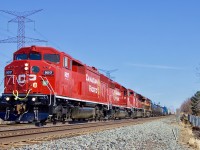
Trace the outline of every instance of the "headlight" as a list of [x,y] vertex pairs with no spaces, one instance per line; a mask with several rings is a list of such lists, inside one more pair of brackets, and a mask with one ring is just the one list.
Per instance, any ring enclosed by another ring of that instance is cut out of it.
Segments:
[[13,73],[13,71],[11,70],[6,70],[5,73],[7,75],[12,75]]
[[27,67],[23,67],[25,68],[23,69],[27,71],[29,68]]
[[24,67],[28,67],[29,64],[27,63],[23,64],[26,66]]
[[10,99],[10,97],[6,97],[6,101],[9,101]]
[[36,99],[34,96],[32,99],[33,102],[37,100]]
[[34,73],[38,73],[40,70],[38,66],[33,66],[32,69],[33,74]]
[[43,74],[48,75],[53,75],[53,71],[49,70],[47,70],[43,72],[45,73]]

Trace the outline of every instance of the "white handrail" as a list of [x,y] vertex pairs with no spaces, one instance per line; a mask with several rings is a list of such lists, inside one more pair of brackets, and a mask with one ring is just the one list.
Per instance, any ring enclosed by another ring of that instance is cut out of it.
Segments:
[[[51,86],[51,90],[52,90],[54,95],[55,95],[55,93],[55,92],[52,86],[51,85],[51,84],[48,79],[47,77],[44,78],[48,81],[50,88]],[[56,100],[55,96],[54,97],[54,102],[53,106],[54,106],[56,105],[56,101],[55,98]]]
[[[52,93],[52,90],[54,95],[55,95],[55,93],[52,87],[47,78],[46,79],[48,83],[47,84],[47,88],[49,89],[50,93],[50,100],[49,107],[51,105],[52,101],[51,97]],[[46,82],[42,76],[38,76],[44,81],[42,82]],[[54,99],[54,106],[55,104],[55,97]],[[50,84],[50,88],[49,86]]]
[[[9,75],[10,77],[8,80],[8,81],[5,86],[2,92],[0,93],[4,93],[3,92],[6,88],[6,87],[10,81],[11,77],[12,78],[15,79],[13,77],[15,76],[13,75]],[[13,84],[14,84],[14,80],[13,79]],[[6,78],[6,76],[3,77]]]
[[6,111],[6,113],[4,119],[7,120],[9,118],[10,112],[9,108],[7,106]]
[[53,92],[54,93],[55,93],[53,88],[52,88],[51,84],[46,76],[45,78],[48,82]]

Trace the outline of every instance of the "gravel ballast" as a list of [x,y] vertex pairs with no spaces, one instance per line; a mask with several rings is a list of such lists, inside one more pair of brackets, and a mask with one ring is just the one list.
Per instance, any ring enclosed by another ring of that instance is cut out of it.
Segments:
[[[21,148],[17,148],[18,150],[22,150],[26,149],[33,150],[39,149],[46,150],[50,149],[53,150],[67,149],[68,150],[97,150],[95,149],[102,150],[189,150],[190,148],[177,142],[176,138],[176,134],[179,130],[175,123],[175,117],[170,117],[162,119],[142,124],[141,124],[109,130],[101,132],[84,135],[70,138],[66,138],[43,143],[35,145],[26,146]],[[175,132],[173,134],[173,131],[177,131]]]

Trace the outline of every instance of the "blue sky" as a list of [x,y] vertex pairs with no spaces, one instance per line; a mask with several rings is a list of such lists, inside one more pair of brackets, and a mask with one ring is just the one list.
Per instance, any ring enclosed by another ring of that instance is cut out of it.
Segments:
[[[107,70],[118,69],[117,71],[112,73],[116,81],[128,88],[130,88],[143,95],[149,98],[156,103],[160,102],[163,105],[173,108],[179,107],[182,102],[193,95],[200,88],[200,77],[197,76],[196,68],[199,67],[200,61],[200,1],[174,0],[163,1],[159,0],[143,0],[139,1],[129,0],[124,1],[120,0],[70,0],[60,0],[55,2],[37,0],[31,1],[24,0],[16,1],[6,0],[8,1],[1,1],[1,10],[24,11],[43,9],[43,11],[28,17],[36,21],[36,28],[35,32],[33,23],[26,24],[26,36],[45,40],[49,43],[31,43],[36,45],[51,46],[65,52],[91,66]],[[0,39],[16,36],[17,32],[17,24],[13,23],[9,25],[9,31],[7,31],[7,21],[11,20],[13,16],[0,12]],[[12,54],[16,49],[16,43],[0,44],[0,79],[3,80],[3,69],[7,61],[12,60]],[[4,90],[2,84],[0,90]]]

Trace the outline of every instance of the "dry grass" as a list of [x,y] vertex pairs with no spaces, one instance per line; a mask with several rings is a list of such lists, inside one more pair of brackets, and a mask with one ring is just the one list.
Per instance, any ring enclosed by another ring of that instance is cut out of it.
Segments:
[[197,128],[192,128],[190,124],[186,123],[180,123],[180,129],[179,142],[180,142],[184,145],[186,145],[191,148],[195,150],[200,150],[200,139],[199,134],[200,136],[200,132],[199,127],[197,131]]

